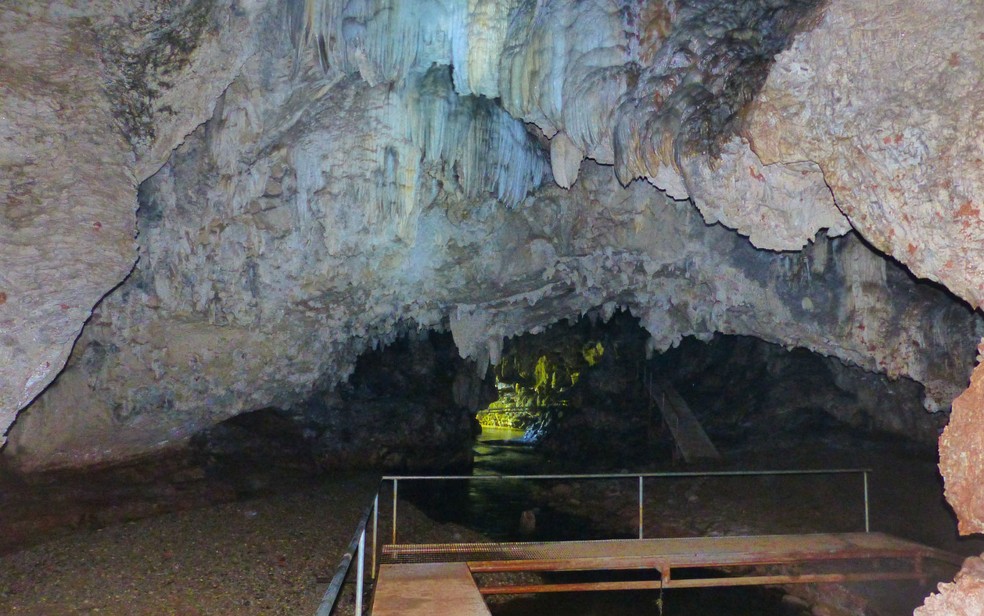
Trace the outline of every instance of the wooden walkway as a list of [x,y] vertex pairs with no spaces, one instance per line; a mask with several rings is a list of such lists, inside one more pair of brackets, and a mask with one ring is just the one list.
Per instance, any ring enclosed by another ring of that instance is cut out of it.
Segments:
[[489,611],[466,563],[426,563],[424,564],[382,565],[379,572],[372,612],[373,616],[491,616]]
[[[881,533],[848,533],[842,534],[781,535],[562,542],[393,545],[383,547],[383,564],[376,590],[375,616],[395,614],[419,615],[488,614],[479,609],[480,595],[597,590],[664,589],[724,586],[873,581],[923,578],[923,560],[938,560],[960,566],[961,557]],[[504,572],[625,571],[648,571],[653,579],[616,581],[477,586],[473,574]],[[417,612],[405,604],[409,601],[425,601]],[[765,566],[786,566],[763,574]],[[430,566],[436,577],[428,578]],[[398,600],[405,602],[395,611]]]

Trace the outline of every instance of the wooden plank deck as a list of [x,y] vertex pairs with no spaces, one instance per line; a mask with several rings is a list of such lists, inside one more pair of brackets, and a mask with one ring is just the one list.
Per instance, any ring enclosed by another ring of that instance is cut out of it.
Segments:
[[[681,588],[770,584],[838,582],[923,578],[922,561],[929,559],[949,562],[959,566],[961,559],[954,555],[882,533],[844,533],[837,534],[781,535],[594,541],[471,544],[391,545],[383,547],[384,559],[389,562],[415,563],[441,561],[465,562],[470,573],[489,573],[511,571],[531,572],[649,570],[659,573],[659,580],[487,587],[480,588],[482,594],[503,594],[581,590],[603,590],[657,588]],[[847,567],[843,570],[769,574],[749,572],[746,568],[770,565],[829,565],[847,561],[879,561],[879,567],[862,570]],[[673,569],[717,571],[745,567],[746,571],[731,571],[727,576],[674,578]],[[898,563],[913,565],[905,570],[899,570]],[[883,567],[883,561],[892,561],[893,567]]]
[[374,616],[491,616],[470,571],[465,563],[424,563],[420,564],[381,565],[371,612]]

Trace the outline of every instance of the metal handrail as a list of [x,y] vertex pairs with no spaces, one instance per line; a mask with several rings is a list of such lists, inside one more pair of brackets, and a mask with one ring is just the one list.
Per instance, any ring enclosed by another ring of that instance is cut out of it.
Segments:
[[[819,475],[828,474],[863,474],[864,520],[865,532],[870,532],[870,518],[868,474],[873,471],[869,468],[837,468],[831,469],[776,470],[762,471],[692,471],[633,473],[512,475],[446,475],[442,476],[426,475],[383,476],[381,481],[393,481],[393,493],[392,544],[397,542],[397,519],[398,487],[399,481],[468,480],[548,480],[574,479],[585,480],[638,478],[638,502],[639,510],[638,533],[640,539],[644,538],[643,516],[644,512],[644,500],[643,481],[647,478],[729,477],[760,476]],[[376,533],[374,529],[373,553],[376,553]]]
[[644,479],[654,478],[776,476],[838,474],[863,474],[863,482],[865,532],[870,532],[869,486],[868,474],[873,471],[869,468],[838,468],[833,469],[776,470],[766,471],[685,471],[630,473],[487,475],[391,475],[383,476],[372,503],[366,508],[358,523],[356,530],[320,603],[316,616],[331,616],[343,584],[350,570],[352,560],[357,556],[356,604],[355,609],[356,616],[362,615],[366,530],[370,514],[373,519],[371,576],[375,580],[377,564],[379,498],[382,482],[391,481],[393,485],[392,496],[392,543],[396,543],[397,535],[398,487],[400,481],[471,480],[557,480],[571,479],[586,480],[611,479],[638,479],[639,524],[638,528],[639,540],[644,538],[643,516],[644,512]]
[[382,481],[407,480],[492,480],[515,479],[544,479],[548,480],[565,479],[610,479],[643,477],[648,478],[660,477],[667,478],[730,476],[765,476],[870,473],[873,469],[867,468],[839,468],[834,469],[773,470],[761,471],[683,471],[628,473],[563,474],[527,474],[505,475],[494,474],[482,475],[388,475],[381,477]]
[[[361,517],[353,537],[341,559],[339,565],[322,598],[315,616],[330,616],[349,570],[354,556],[358,555],[357,570],[355,615],[362,616],[362,603],[365,553],[365,541],[366,527],[370,513],[378,514],[378,489],[373,503],[368,506]],[[373,540],[375,546],[375,532]]]

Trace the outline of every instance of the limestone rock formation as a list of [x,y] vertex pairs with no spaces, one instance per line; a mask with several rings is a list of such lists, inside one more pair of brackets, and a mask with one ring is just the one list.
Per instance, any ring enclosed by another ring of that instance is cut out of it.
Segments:
[[0,446],[17,410],[29,403],[58,374],[94,304],[128,274],[136,258],[134,241],[137,185],[164,162],[173,147],[209,115],[218,97],[254,49],[246,49],[242,30],[255,27],[250,7],[229,10],[238,3],[198,1],[161,6],[155,2],[100,1],[67,7],[58,2],[12,2],[0,6],[0,138],[0,304]]
[[90,30],[58,14],[53,8],[27,3],[4,3],[0,8],[0,444],[17,411],[39,394],[61,369],[93,305],[125,276],[135,260],[134,238],[137,181],[132,174],[133,155],[115,123],[112,106],[99,87],[110,70],[99,61],[97,44]]
[[[946,479],[945,490],[947,500],[957,514],[960,534],[967,534],[984,532],[984,497],[979,484],[981,469],[984,464],[984,398],[984,370],[979,353],[977,367],[972,374],[970,387],[954,400],[951,418],[940,439],[940,469]],[[980,347],[979,352],[984,354],[984,347]]]
[[978,25],[984,20],[984,6],[971,0],[930,7],[924,4],[897,3],[891,9],[859,0],[831,2],[817,27],[797,37],[788,50],[780,54],[763,88],[749,110],[745,134],[763,163],[775,164],[810,160],[819,165],[838,205],[858,231],[878,249],[893,256],[919,276],[936,280],[976,307],[984,300],[984,273],[981,256],[981,201],[984,190],[984,142],[981,137],[984,110],[980,69],[984,44]]
[[[285,408],[307,397],[323,381],[351,371],[356,356],[370,345],[385,343],[402,327],[441,328],[446,317],[460,352],[484,365],[495,360],[502,338],[545,327],[561,316],[574,316],[600,306],[625,306],[641,318],[655,348],[665,349],[687,335],[742,333],[842,357],[868,369],[915,378],[926,386],[930,402],[945,405],[962,387],[954,372],[966,375],[981,322],[933,287],[919,285],[854,239],[820,240],[800,255],[759,252],[731,230],[706,226],[690,205],[671,201],[643,181],[622,189],[609,167],[585,165],[573,190],[545,186],[514,210],[498,207],[452,219],[444,208],[450,197],[441,191],[411,206],[408,226],[401,225],[402,208],[379,211],[379,202],[327,200],[323,183],[305,188],[291,172],[302,158],[294,149],[273,154],[286,163],[259,161],[253,168],[271,169],[282,190],[270,196],[271,179],[244,179],[258,190],[235,216],[223,192],[201,199],[217,181],[205,126],[141,192],[141,260],[129,281],[105,300],[76,347],[75,357],[55,385],[23,415],[12,434],[6,455],[25,468],[107,461],[175,442],[236,413],[271,406]],[[322,226],[289,223],[304,217],[336,221],[335,236]],[[415,230],[415,242],[399,240],[404,228]],[[375,245],[377,262],[357,249]],[[353,169],[327,164],[322,167],[350,174]],[[943,333],[966,332],[954,342]],[[351,159],[355,145],[341,149]]]
[[[503,339],[594,309],[630,308],[662,349],[690,334],[739,333],[832,355],[870,370],[910,377],[925,385],[929,410],[944,409],[966,385],[982,319],[932,285],[919,283],[890,256],[920,277],[933,279],[976,308],[984,298],[980,210],[984,189],[984,83],[983,5],[972,0],[945,3],[784,0],[627,2],[612,0],[477,1],[181,0],[170,3],[111,0],[72,6],[53,1],[4,3],[0,16],[0,433],[58,372],[92,306],[104,295],[57,382],[18,419],[4,454],[26,469],[113,461],[170,445],[242,411],[291,405],[346,377],[360,353],[411,328],[450,329],[461,352],[483,367],[499,358]],[[972,442],[979,403],[973,395],[957,406],[942,451],[950,495],[979,484],[980,466],[959,463]],[[964,530],[978,530],[984,503],[972,493],[959,508]],[[139,227],[139,263],[124,283],[133,262],[134,227]]]
[[953,583],[940,583],[939,592],[928,597],[923,605],[915,610],[914,616],[975,616],[984,612],[984,560],[979,556],[966,559],[961,570],[957,575]]

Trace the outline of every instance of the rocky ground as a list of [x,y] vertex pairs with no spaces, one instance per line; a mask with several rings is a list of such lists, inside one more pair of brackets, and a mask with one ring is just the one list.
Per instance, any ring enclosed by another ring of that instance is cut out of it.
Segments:
[[[236,501],[203,506],[95,528],[55,530],[62,536],[39,543],[36,533],[29,538],[36,544],[0,556],[0,604],[3,614],[50,616],[86,614],[139,616],[258,615],[309,615],[315,612],[362,515],[378,485],[378,474],[362,473],[308,481],[293,480],[288,487]],[[422,542],[483,540],[483,536],[456,525],[436,523],[409,503],[401,503],[399,521],[400,540]],[[339,597],[333,616],[353,616],[355,588],[351,574]],[[388,511],[380,519],[380,536],[390,536]],[[134,515],[143,499],[135,499],[122,508]],[[65,520],[76,519],[85,507],[76,503],[74,513]]]
[[[141,615],[170,614],[188,616],[203,614],[313,614],[376,484],[375,477],[363,474],[324,481],[315,488],[271,495],[77,532],[0,558],[0,600],[5,614],[48,616],[67,614]],[[352,597],[342,597],[351,614]]]

